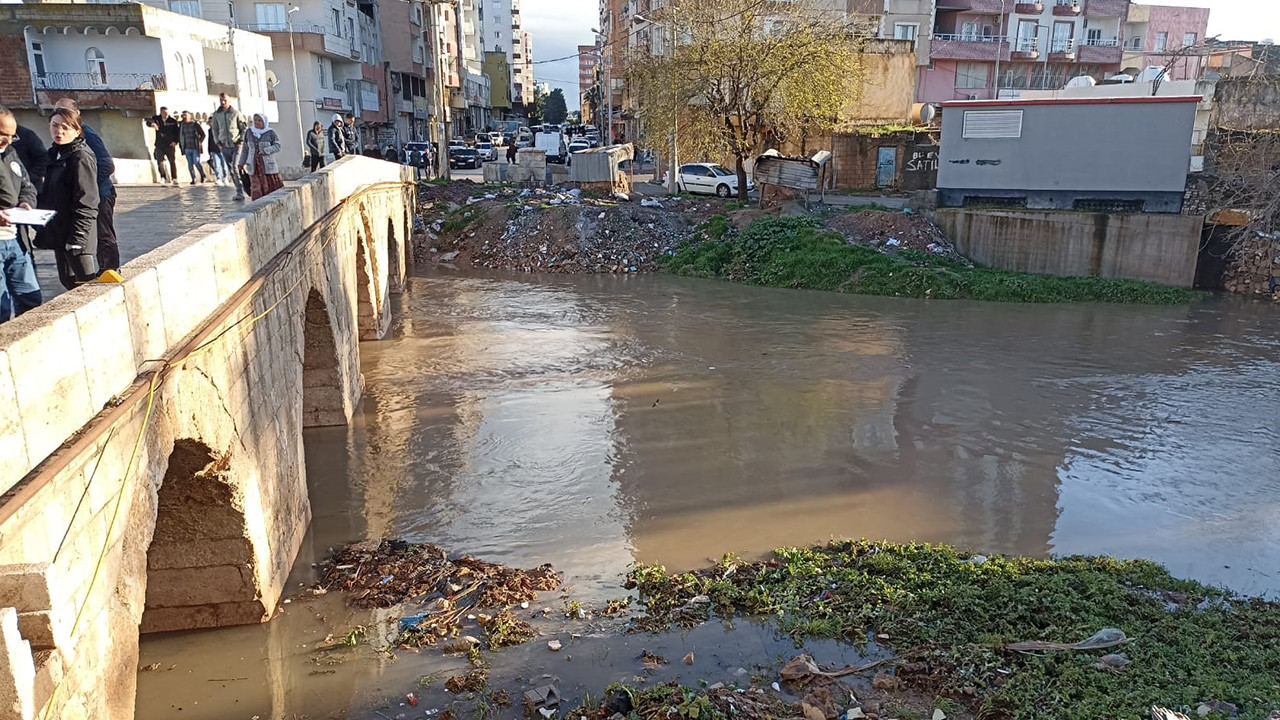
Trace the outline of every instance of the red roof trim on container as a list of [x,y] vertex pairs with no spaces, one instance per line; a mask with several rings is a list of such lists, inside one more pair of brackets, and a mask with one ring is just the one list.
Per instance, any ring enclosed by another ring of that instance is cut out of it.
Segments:
[[1018,107],[1041,105],[1083,105],[1195,103],[1203,101],[1201,96],[1127,96],[1125,97],[1105,97],[1087,98],[1083,97],[985,100],[967,100],[945,101],[941,103],[942,108],[957,107],[975,108],[980,107],[990,108],[1007,106]]

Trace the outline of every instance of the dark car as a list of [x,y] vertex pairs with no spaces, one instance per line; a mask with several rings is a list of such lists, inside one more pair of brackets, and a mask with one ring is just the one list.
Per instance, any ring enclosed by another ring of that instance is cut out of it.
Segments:
[[481,159],[477,150],[473,148],[455,147],[450,149],[449,156],[449,166],[454,169],[469,168],[473,169],[481,167]]

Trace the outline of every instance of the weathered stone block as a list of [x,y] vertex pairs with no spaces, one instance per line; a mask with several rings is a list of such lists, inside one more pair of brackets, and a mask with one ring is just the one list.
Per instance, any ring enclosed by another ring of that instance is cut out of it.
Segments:
[[6,490],[24,475],[30,467],[23,425],[19,414],[15,389],[7,352],[0,350],[0,492]]
[[159,544],[153,543],[148,552],[148,570],[171,569],[233,565],[249,565],[253,560],[252,546],[247,538],[239,538],[215,540],[203,540],[197,543],[179,543]]
[[14,608],[19,612],[47,610],[53,607],[53,598],[57,595],[52,585],[51,566],[47,563],[0,565],[0,606]]
[[161,608],[148,607],[143,616],[139,629],[143,633],[231,626],[260,623],[270,618],[270,612],[260,601],[238,603],[227,603],[181,607]]
[[18,613],[11,607],[0,607],[0,717],[17,720],[31,720],[36,710],[34,700],[35,668],[30,644],[21,637],[18,627]]
[[175,607],[232,602],[242,602],[254,600],[257,596],[251,570],[245,565],[157,570],[149,571],[146,598],[147,607]]
[[214,277],[212,247],[201,238],[184,236],[148,254],[156,264],[159,293],[165,320],[166,344],[172,348],[208,318],[218,305],[218,288]]
[[134,263],[128,263],[123,269],[127,279],[123,287],[134,353],[135,367],[141,370],[145,361],[162,358],[169,346],[166,341],[164,315],[159,292],[158,273],[154,267],[133,267]]
[[90,398],[93,408],[101,409],[111,397],[123,391],[135,380],[137,373],[132,344],[132,333],[123,287],[118,285],[92,285],[82,289],[81,295],[83,302],[75,311],[81,344],[84,349]]
[[[71,313],[43,313],[37,309],[0,326],[0,346],[7,350],[17,403],[16,407],[21,418],[30,462],[34,464],[44,459],[93,416],[96,410],[92,405],[84,356],[75,315]],[[18,478],[6,478],[6,487]],[[6,336],[4,331],[14,332],[18,337]]]

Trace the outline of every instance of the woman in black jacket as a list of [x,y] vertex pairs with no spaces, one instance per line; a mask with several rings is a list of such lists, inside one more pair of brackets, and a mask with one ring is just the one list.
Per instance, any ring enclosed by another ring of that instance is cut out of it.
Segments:
[[54,250],[60,280],[67,289],[95,280],[99,274],[96,260],[97,238],[97,217],[99,201],[96,158],[85,141],[79,113],[69,108],[57,108],[51,117],[49,126],[53,144],[49,151],[49,161],[44,184],[38,196],[38,208],[52,210],[57,213],[38,233],[35,240],[37,247]]
[[313,130],[306,135],[307,165],[309,172],[313,173],[318,169],[325,166],[325,155],[326,135],[321,123],[317,120],[313,125]]

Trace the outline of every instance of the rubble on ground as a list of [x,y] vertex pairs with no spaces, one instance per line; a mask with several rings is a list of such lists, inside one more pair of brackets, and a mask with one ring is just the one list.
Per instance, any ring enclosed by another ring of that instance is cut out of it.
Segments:
[[496,270],[560,273],[635,273],[656,270],[662,257],[671,254],[704,218],[724,211],[724,202],[716,198],[704,200],[593,194],[570,188],[519,188],[453,183],[421,189],[419,223],[426,240],[415,255],[418,260]]
[[916,250],[961,261],[967,265],[972,265],[943,234],[939,228],[927,219],[915,213],[882,210],[864,210],[856,212],[833,215],[824,220],[824,226],[842,234],[852,243],[871,247],[890,253],[902,250]]

